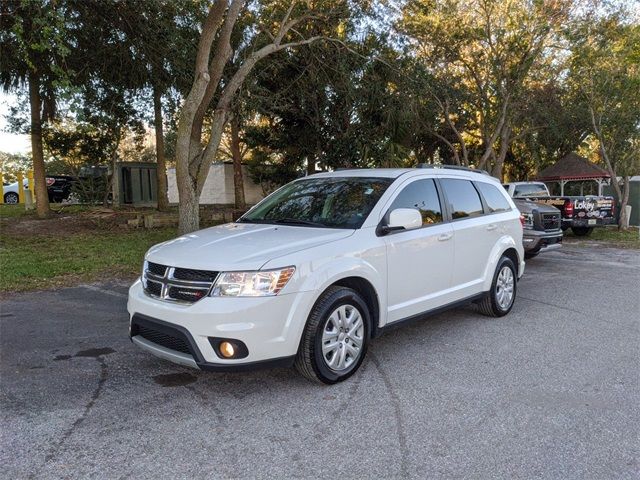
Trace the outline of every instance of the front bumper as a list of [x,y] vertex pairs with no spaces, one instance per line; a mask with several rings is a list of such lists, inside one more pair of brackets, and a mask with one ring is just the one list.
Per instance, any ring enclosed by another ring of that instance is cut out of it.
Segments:
[[[159,300],[146,295],[138,280],[129,290],[128,310],[130,315],[130,333],[132,341],[140,347],[159,357],[190,367],[218,371],[243,370],[266,366],[290,366],[296,354],[304,325],[314,300],[314,292],[309,292],[254,298],[205,298],[193,304],[181,304]],[[219,357],[211,343],[210,338],[224,338],[237,340],[245,344],[248,350],[248,356],[238,359],[226,359]],[[153,336],[140,334],[140,326],[180,340],[177,345],[157,342]]]
[[523,234],[523,245],[525,252],[538,251],[541,249],[551,246],[560,246],[563,238],[563,232],[560,230],[553,232],[547,232],[535,230],[525,230]]

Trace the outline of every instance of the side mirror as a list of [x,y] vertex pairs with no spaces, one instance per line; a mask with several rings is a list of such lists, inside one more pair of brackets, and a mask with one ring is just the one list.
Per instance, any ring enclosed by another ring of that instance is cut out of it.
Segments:
[[408,230],[422,227],[422,217],[419,211],[415,209],[403,208],[398,208],[390,212],[389,217],[389,223],[381,228],[381,233],[386,234],[393,231]]

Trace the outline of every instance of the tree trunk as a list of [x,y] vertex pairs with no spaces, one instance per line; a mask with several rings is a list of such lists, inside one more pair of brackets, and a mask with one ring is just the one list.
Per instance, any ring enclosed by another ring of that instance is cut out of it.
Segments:
[[[319,36],[283,43],[286,34],[307,17],[303,16],[296,19],[289,19],[296,3],[292,1],[282,20],[276,34],[271,36],[272,42],[253,52],[242,62],[230,79],[221,84],[222,73],[232,53],[230,38],[235,23],[245,2],[241,0],[232,0],[230,4],[220,1],[213,3],[203,26],[195,64],[195,77],[192,87],[183,104],[179,119],[176,146],[176,172],[180,204],[179,213],[179,232],[182,234],[199,229],[199,197],[211,165],[216,156],[223,131],[229,116],[229,109],[236,94],[258,61],[274,53],[287,48],[308,44],[323,38]],[[216,93],[220,93],[212,117],[209,137],[204,146],[202,136],[202,119]],[[219,33],[219,38],[212,58],[210,58],[214,40]]]
[[503,171],[504,163],[509,147],[511,132],[511,128],[509,125],[505,124],[500,135],[500,148],[497,156],[495,159],[495,163],[491,174],[501,182],[503,181]]
[[[623,182],[622,197],[618,198],[620,199],[619,230],[627,230],[629,227],[629,220],[630,220],[627,216],[626,208],[628,204],[630,188],[630,180],[629,176],[625,176]],[[613,182],[618,180],[612,179]]]
[[235,208],[241,210],[246,208],[243,176],[242,167],[242,159],[240,147],[239,128],[239,121],[235,115],[231,122],[231,149],[233,160],[234,188],[235,204]]
[[[616,198],[621,202],[621,210],[618,223],[619,229],[624,230],[624,222],[626,222],[626,205],[628,201],[628,190],[626,193],[626,200],[617,180],[617,174],[608,154],[607,149],[605,146],[605,139],[600,127],[601,123],[601,116],[597,120],[594,108],[590,107],[590,112],[594,133],[595,133],[599,143],[599,148],[601,157],[604,162],[611,177],[611,185],[614,190]],[[625,182],[625,187],[628,188],[628,186]]]
[[153,92],[154,114],[154,119],[157,165],[157,207],[159,211],[164,211],[168,210],[169,205],[167,193],[168,184],[167,179],[166,163],[164,143],[162,105],[161,101],[162,97],[162,93],[158,87],[154,86]]
[[29,77],[29,94],[30,104],[31,126],[30,135],[32,151],[34,178],[34,187],[36,199],[36,209],[38,217],[44,218],[50,215],[50,211],[45,171],[42,137],[41,101],[39,89],[40,88],[38,75],[34,72],[30,72]]
[[118,150],[121,139],[122,133],[121,127],[118,127],[114,147],[111,156],[111,166],[112,174],[109,179],[108,171],[105,175],[105,185],[106,185],[102,201],[103,206],[106,208],[109,204],[109,193],[112,192],[112,201],[113,205],[119,207],[123,201],[120,197],[120,191],[114,191],[114,185],[120,188],[119,182],[114,182],[114,180],[118,174],[117,168],[118,158]]
[[183,235],[200,229],[199,223],[200,219],[199,210],[199,198],[196,186],[190,181],[189,181],[182,185],[180,191],[179,214],[179,234]]

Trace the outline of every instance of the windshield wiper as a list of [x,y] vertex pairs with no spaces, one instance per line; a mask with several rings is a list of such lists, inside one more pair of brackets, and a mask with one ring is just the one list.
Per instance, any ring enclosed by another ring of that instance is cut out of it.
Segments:
[[272,220],[273,223],[280,224],[303,225],[318,227],[324,228],[327,227],[323,224],[316,222],[299,219],[291,218],[281,218],[283,219]]

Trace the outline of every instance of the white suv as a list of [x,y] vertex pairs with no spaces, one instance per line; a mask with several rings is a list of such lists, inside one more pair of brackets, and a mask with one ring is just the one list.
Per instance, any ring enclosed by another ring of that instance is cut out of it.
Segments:
[[506,315],[514,304],[517,280],[525,271],[520,213],[496,179],[473,170],[447,168],[350,170],[318,174],[294,181],[271,194],[236,222],[201,230],[152,247],[146,255],[141,278],[129,290],[130,336],[134,343],[160,357],[191,367],[216,371],[241,370],[263,366],[295,366],[305,377],[329,384],[345,380],[361,366],[370,340],[400,322],[467,302],[477,302],[480,312],[494,316]]

